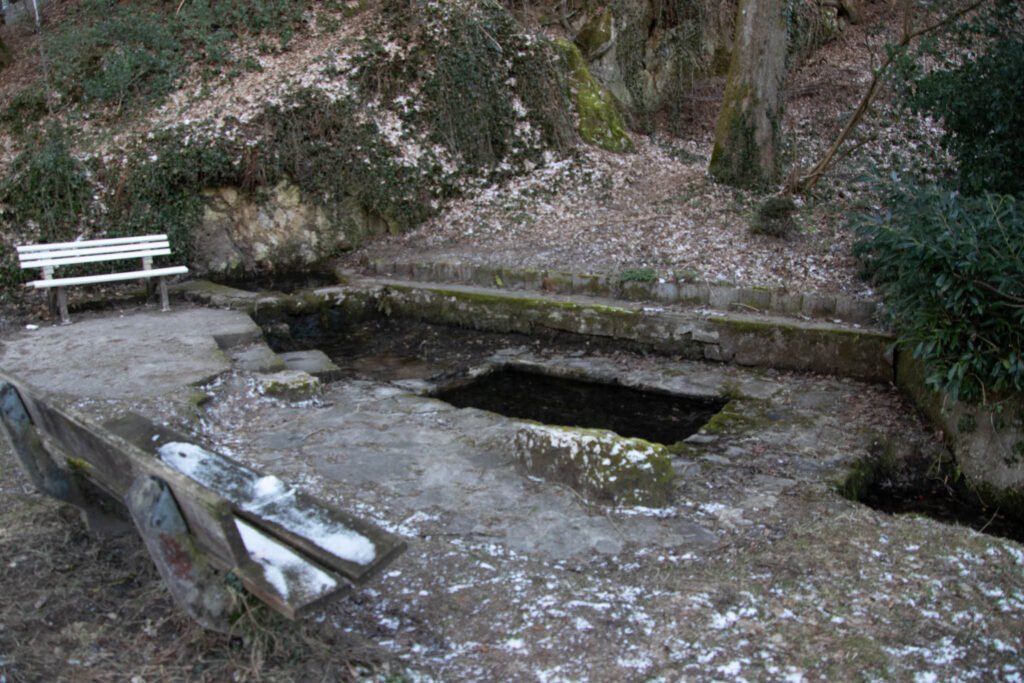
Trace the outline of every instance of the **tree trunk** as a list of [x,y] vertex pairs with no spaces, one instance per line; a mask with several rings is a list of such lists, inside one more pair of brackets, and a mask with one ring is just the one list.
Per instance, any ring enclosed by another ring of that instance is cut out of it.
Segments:
[[1,37],[0,38],[0,70],[13,62],[13,57],[10,50]]
[[741,0],[736,25],[736,33],[723,102],[716,126],[715,142],[709,172],[718,181],[741,188],[762,189],[779,182],[781,176],[780,149],[783,106],[782,92],[785,77],[786,29],[781,0]]

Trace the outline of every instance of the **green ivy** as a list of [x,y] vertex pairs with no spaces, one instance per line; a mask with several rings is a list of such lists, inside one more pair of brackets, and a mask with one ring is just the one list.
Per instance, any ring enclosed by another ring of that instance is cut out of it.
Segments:
[[352,99],[333,100],[315,89],[307,89],[292,94],[281,105],[268,105],[252,126],[261,132],[258,148],[261,185],[287,179],[299,186],[307,196],[330,209],[335,222],[345,221],[351,212],[351,202],[397,229],[407,227],[425,220],[432,212],[429,200],[434,196],[445,196],[445,175],[434,155],[425,154],[415,166],[403,165],[395,148],[387,141],[372,117],[362,115],[360,105]]
[[[216,67],[211,73],[233,62],[230,44],[242,35],[271,35],[277,38],[277,49],[286,49],[309,4],[306,0],[195,0],[185,3],[139,0],[129,3],[112,0],[83,0],[73,16],[45,35],[51,85],[64,103],[80,102],[110,104],[119,112],[161,99],[174,88],[187,65],[196,61]],[[41,115],[38,107],[15,106],[11,102],[0,117],[8,121],[14,117],[20,126]]]
[[109,236],[167,233],[176,259],[189,259],[192,252],[194,230],[201,221],[204,209],[202,189],[228,184],[241,184],[240,148],[222,139],[210,138],[190,131],[183,126],[162,131],[136,144],[122,163],[107,166],[103,185],[108,188],[107,211],[102,222],[103,232]]
[[895,182],[888,187],[884,209],[855,222],[859,240],[855,249],[884,295],[887,309],[898,332],[897,346],[925,362],[929,387],[947,392],[955,401],[984,402],[995,394],[1024,392],[1024,214],[1014,196],[990,194],[966,196],[934,186],[905,186]]
[[84,164],[71,155],[68,135],[64,127],[57,122],[52,122],[43,133],[30,142],[11,164],[7,177],[0,182],[0,205],[6,205],[6,209],[0,214],[5,224],[21,226],[19,232],[30,232],[36,240],[44,242],[58,242],[73,239],[91,212],[93,188]]
[[[552,47],[523,32],[510,13],[496,2],[460,3],[444,0],[388,0],[382,9],[382,26],[364,41],[362,53],[356,60],[356,75],[364,102],[376,99],[388,103],[404,93],[418,92],[415,101],[396,110],[407,125],[428,132],[431,142],[448,150],[461,162],[463,173],[501,175],[498,167],[528,159],[538,162],[541,148],[564,149],[573,138],[565,90],[560,80]],[[534,144],[522,144],[515,136],[523,112],[540,134]],[[393,39],[387,50],[375,36],[387,35]]]
[[182,46],[173,22],[147,2],[126,4],[90,0],[82,5],[83,20],[64,23],[61,29],[48,36],[47,52],[53,86],[67,100],[76,101],[114,103],[119,108],[126,103],[153,99],[169,92],[183,68]]
[[0,110],[0,121],[7,125],[14,134],[20,136],[33,124],[43,118],[48,112],[48,108],[45,91],[40,84],[32,84],[12,96],[7,105]]
[[914,82],[904,98],[916,113],[929,115],[942,120],[945,130],[942,144],[959,162],[959,186],[962,191],[972,194],[990,192],[1019,195],[1024,192],[1024,108],[1024,43],[1019,35],[1014,38],[1002,38],[976,59],[966,61],[954,68],[937,70]]

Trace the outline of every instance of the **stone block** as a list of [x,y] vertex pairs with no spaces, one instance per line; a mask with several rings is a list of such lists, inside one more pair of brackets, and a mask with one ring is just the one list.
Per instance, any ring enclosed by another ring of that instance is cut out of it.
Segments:
[[589,429],[571,429],[530,423],[515,433],[513,444],[519,464],[530,474],[568,485],[590,499],[620,504],[657,506],[668,504],[672,493],[674,472],[669,451],[664,446],[639,439],[625,438],[607,430]]
[[748,288],[741,288],[736,290],[737,301],[734,303],[734,307],[744,310],[755,310],[763,312],[770,310],[772,301],[772,292],[766,289]]
[[286,369],[305,372],[322,379],[332,378],[341,369],[322,351],[317,349],[307,350],[282,353],[278,354]]
[[707,285],[692,283],[687,283],[678,285],[678,302],[695,305],[703,305],[709,303],[709,289]]
[[808,293],[803,296],[801,307],[801,313],[806,316],[812,318],[831,318],[835,317],[836,303],[836,298],[832,295],[816,293]]
[[243,347],[237,347],[229,350],[228,354],[233,366],[240,370],[248,372],[276,372],[287,369],[285,362],[264,343],[258,343]]
[[861,299],[850,297],[836,297],[835,317],[845,322],[867,325],[876,324],[879,307],[879,302],[873,299]]
[[737,289],[733,287],[723,286],[713,286],[710,290],[708,304],[713,308],[724,310],[730,309],[737,300]]
[[771,296],[770,309],[771,312],[785,315],[796,315],[800,313],[802,309],[803,294],[777,290],[772,292]]
[[674,282],[660,281],[654,284],[653,298],[657,301],[667,303],[674,303],[678,301],[679,297],[679,286]]
[[256,390],[262,395],[283,400],[296,402],[310,400],[320,395],[322,391],[322,386],[320,380],[307,372],[296,370],[286,370],[270,374],[255,374]]

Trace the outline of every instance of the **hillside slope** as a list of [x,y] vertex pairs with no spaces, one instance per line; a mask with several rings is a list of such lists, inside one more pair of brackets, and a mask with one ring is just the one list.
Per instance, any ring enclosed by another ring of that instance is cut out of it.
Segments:
[[[325,269],[325,259],[340,258],[350,266],[372,256],[439,258],[580,271],[616,272],[628,268],[651,268],[660,276],[771,287],[863,294],[844,221],[856,192],[847,183],[860,166],[848,163],[812,197],[798,199],[797,232],[782,240],[750,231],[761,197],[713,183],[705,176],[721,78],[694,80],[671,107],[631,119],[643,132],[631,132],[635,152],[618,155],[584,143],[572,132],[574,112],[549,38],[565,35],[564,25],[537,11],[526,17],[498,6],[432,2],[414,9],[392,2],[358,7],[319,3],[291,23],[286,41],[280,32],[239,31],[226,45],[231,57],[212,68],[209,58],[188,63],[171,90],[152,107],[63,96],[56,105],[87,192],[57,229],[47,228],[46,213],[3,206],[5,282],[17,281],[9,248],[14,242],[143,231],[169,231],[195,272],[220,277],[256,277],[294,270]],[[868,80],[871,51],[884,39],[875,29],[892,8],[869,4],[865,23],[846,27],[789,74],[786,128],[790,161],[806,166],[820,151]],[[33,27],[21,23],[2,28],[17,61],[0,72],[0,92],[8,103],[23,101],[43,72]],[[9,116],[0,138],[6,176],[47,118],[22,130]],[[85,16],[75,1],[47,6],[43,33],[50,40]],[[884,156],[891,141],[906,135],[882,118],[872,122],[878,138],[860,151]],[[297,218],[273,222],[292,187],[311,208]],[[235,188],[247,199],[217,215],[220,187]],[[25,191],[7,196],[31,196],[44,190],[23,184]],[[261,234],[251,226],[274,224]]]

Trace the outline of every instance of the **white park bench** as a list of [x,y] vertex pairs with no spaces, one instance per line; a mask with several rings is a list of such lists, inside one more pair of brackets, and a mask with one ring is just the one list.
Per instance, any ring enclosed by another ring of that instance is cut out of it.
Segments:
[[[165,277],[188,273],[187,266],[153,268],[152,257],[172,254],[167,235],[146,235],[142,236],[112,238],[48,244],[17,246],[21,269],[41,268],[43,278],[27,282],[26,286],[42,289],[56,290],[56,298],[62,323],[69,324],[66,297],[63,287],[122,281],[137,279],[158,278],[162,310],[170,310]],[[66,277],[54,277],[55,268],[76,264],[126,260],[141,258],[141,269],[118,271],[104,274]]]

